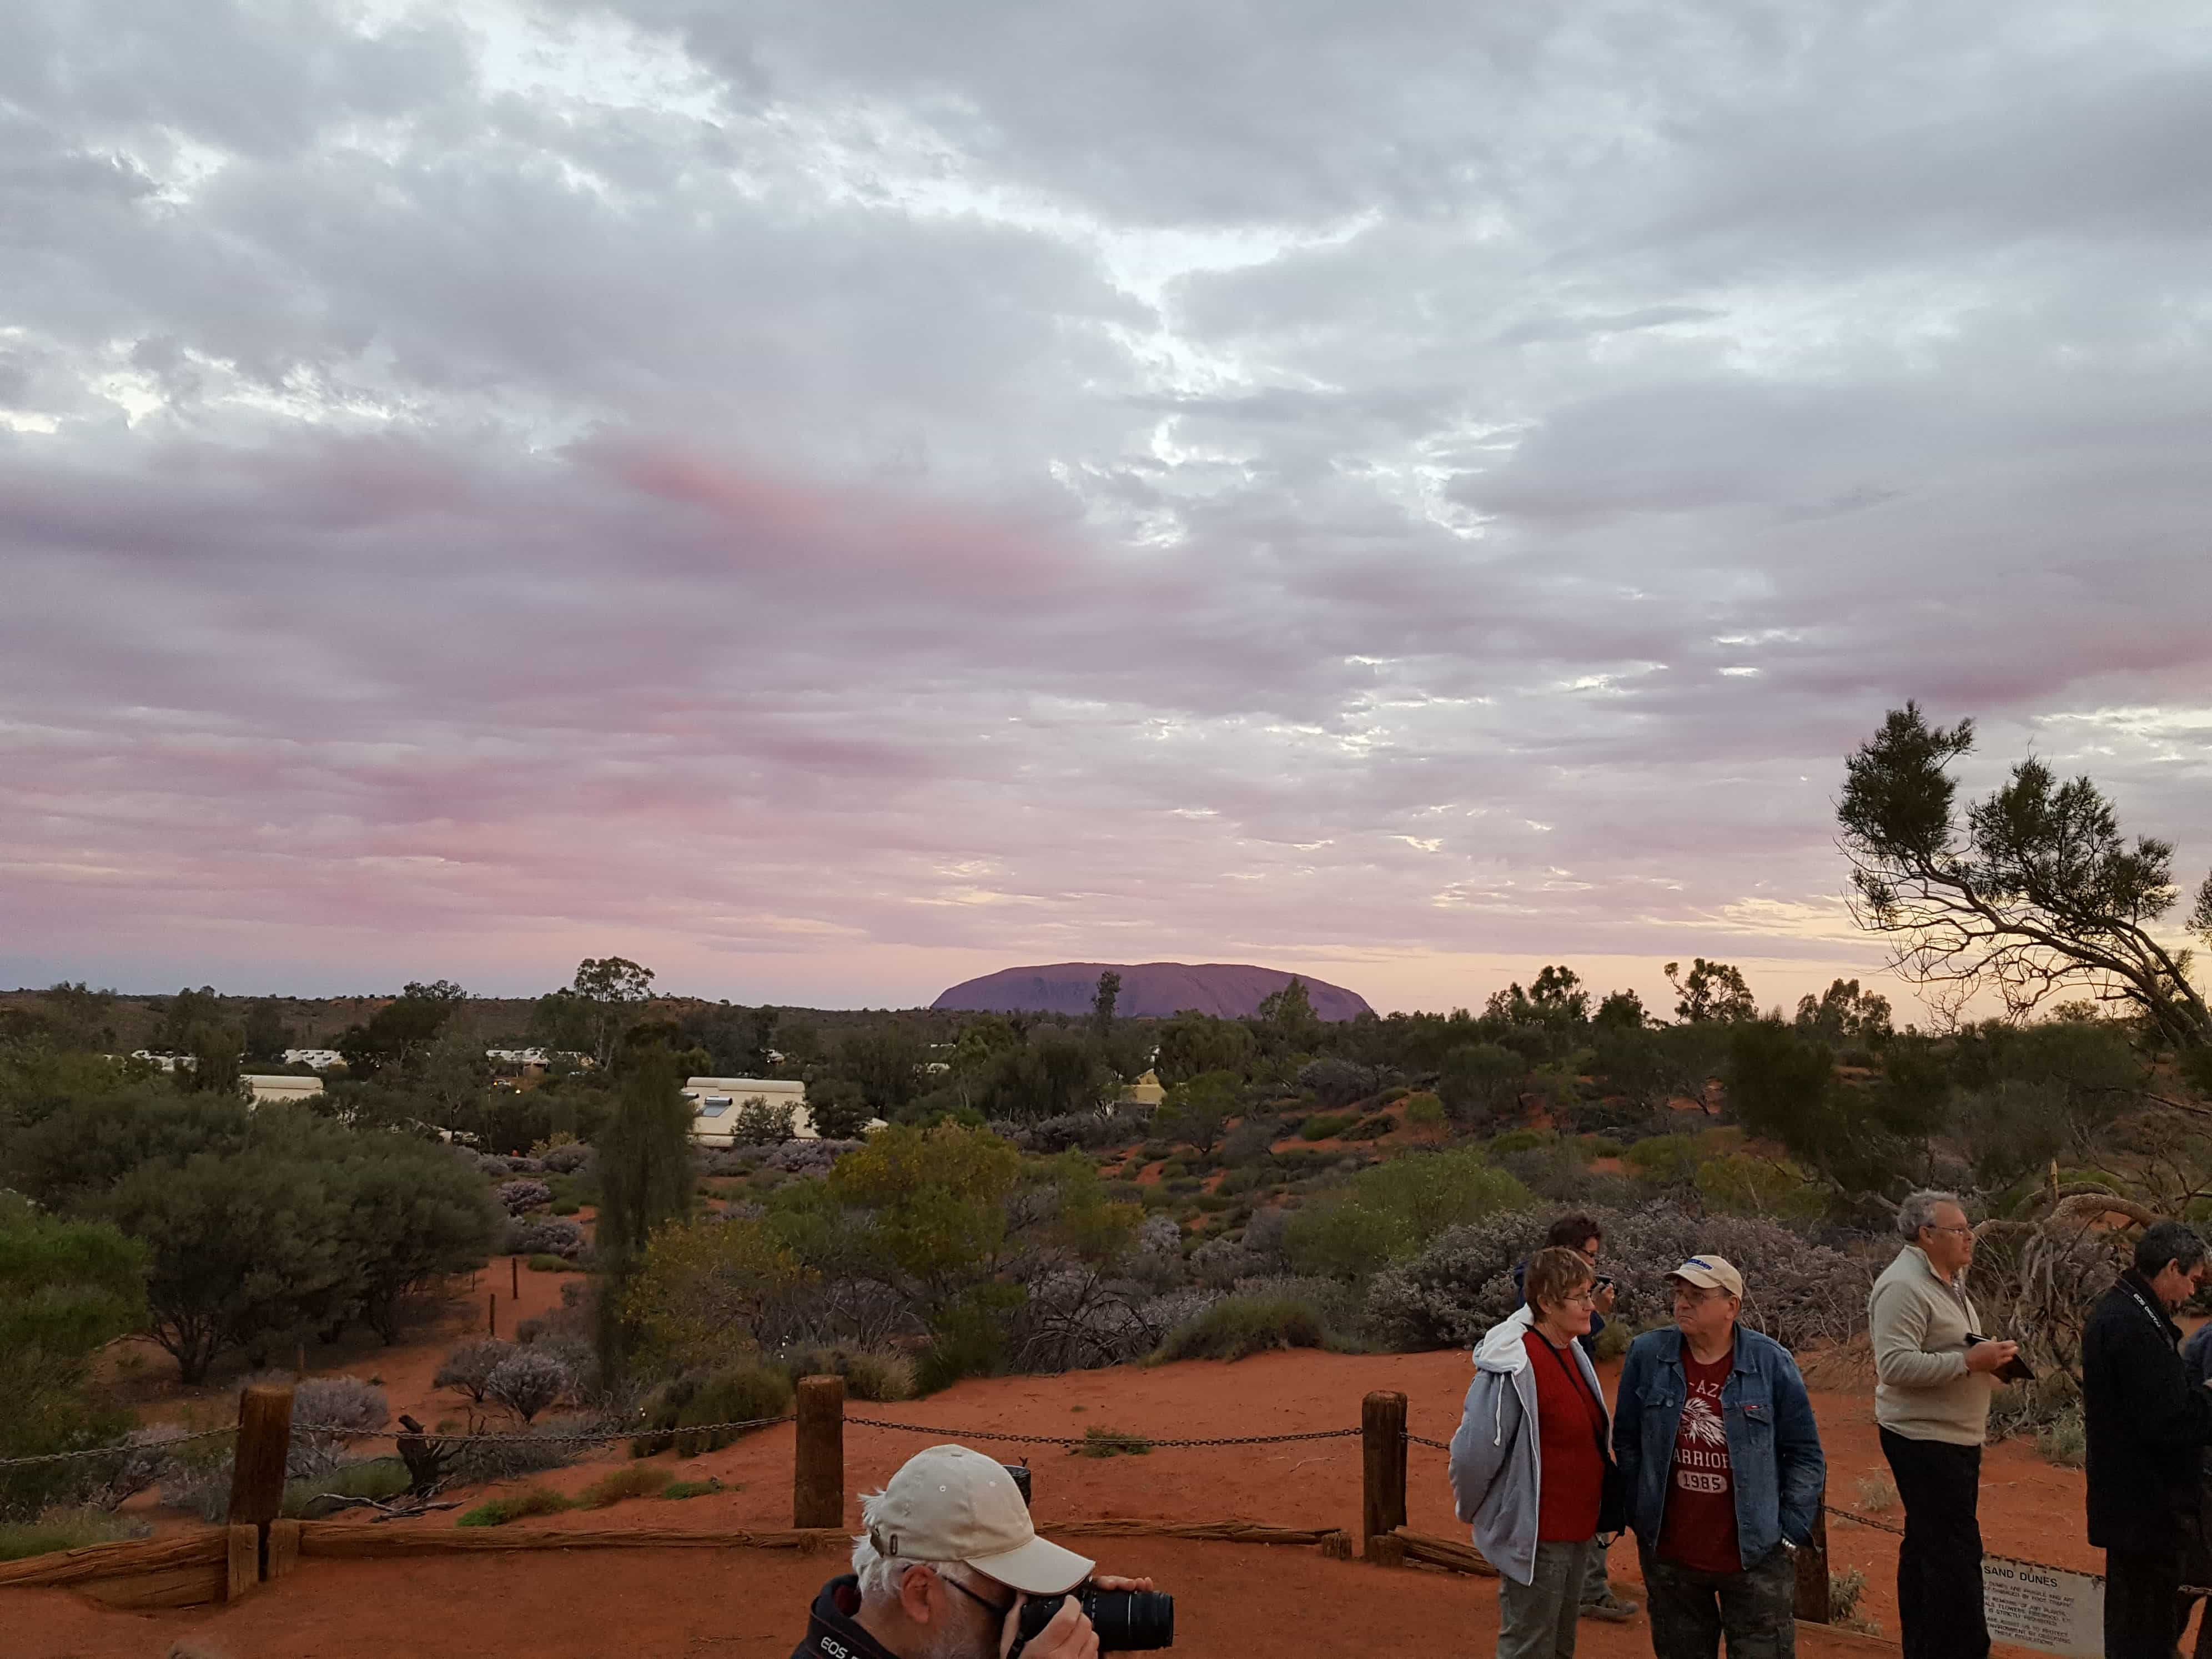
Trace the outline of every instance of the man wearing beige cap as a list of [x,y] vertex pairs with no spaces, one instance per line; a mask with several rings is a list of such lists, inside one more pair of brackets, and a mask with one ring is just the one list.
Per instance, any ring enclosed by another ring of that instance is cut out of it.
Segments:
[[1627,1487],[1630,1522],[1638,1537],[1656,1659],[1716,1659],[1724,1633],[1730,1659],[1790,1659],[1794,1653],[1795,1547],[1809,1539],[1825,1479],[1824,1458],[1807,1391],[1791,1355],[1771,1339],[1739,1326],[1745,1285],[1737,1268],[1716,1255],[1689,1257],[1670,1274],[1676,1328],[1638,1336],[1623,1363],[1613,1424],[1614,1451]]
[[[1090,1581],[1098,1589],[1151,1590],[1150,1579],[1091,1578],[1093,1561],[1037,1537],[1021,1491],[1000,1463],[968,1448],[948,1444],[928,1448],[908,1461],[883,1490],[862,1500],[866,1534],[854,1541],[851,1574],[830,1580],[813,1603],[808,1631],[792,1659],[1001,1659],[1016,1640],[1021,1606],[1029,1596],[1057,1596]],[[1067,1599],[1046,1628],[1023,1648],[1021,1659],[1094,1659],[1098,1640],[1075,1598]]]

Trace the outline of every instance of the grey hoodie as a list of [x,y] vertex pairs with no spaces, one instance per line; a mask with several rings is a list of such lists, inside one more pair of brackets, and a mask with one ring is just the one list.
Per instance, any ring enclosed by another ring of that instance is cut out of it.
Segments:
[[[1535,1426],[1537,1392],[1523,1339],[1534,1322],[1532,1310],[1524,1305],[1486,1333],[1473,1353],[1477,1375],[1467,1395],[1462,1423],[1451,1443],[1449,1469],[1458,1519],[1472,1524],[1474,1542],[1484,1557],[1504,1576],[1523,1584],[1532,1582],[1538,1536],[1541,1473],[1539,1437]],[[1588,1355],[1580,1342],[1569,1345],[1595,1397],[1603,1402],[1602,1390]]]

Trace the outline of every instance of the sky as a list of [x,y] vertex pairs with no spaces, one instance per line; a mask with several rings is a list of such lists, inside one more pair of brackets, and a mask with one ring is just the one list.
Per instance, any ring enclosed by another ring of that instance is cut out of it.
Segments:
[[1848,918],[1832,814],[1845,755],[1908,696],[1983,733],[1961,775],[1983,790],[2027,752],[2090,774],[2200,878],[2212,708],[2212,10],[2178,0],[1574,3],[903,0],[324,4],[15,0],[0,10],[0,982],[350,994],[443,975],[486,994],[543,992],[586,956],[626,955],[680,993],[816,1006],[909,1006],[974,973],[1052,960],[1254,962],[1317,974],[1389,1008],[1465,1006],[1554,960],[1665,1007],[1665,961],[1727,958],[1770,1004],[1854,974],[1918,1007]]

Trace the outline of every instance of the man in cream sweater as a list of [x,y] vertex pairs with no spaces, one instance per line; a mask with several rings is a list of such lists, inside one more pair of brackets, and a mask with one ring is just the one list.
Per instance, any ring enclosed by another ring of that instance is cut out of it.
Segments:
[[1904,1659],[1985,1659],[1990,1645],[1984,1617],[1978,1506],[1980,1464],[1994,1376],[2017,1352],[2013,1341],[1966,1341],[1979,1328],[1964,1283],[1975,1244],[1961,1200],[1949,1192],[1920,1191],[1905,1198],[1898,1212],[1905,1248],[1875,1283],[1870,1303],[1870,1328],[1877,1376],[1876,1415],[1881,1443],[1905,1510],[1905,1532],[1898,1562],[1898,1597]]

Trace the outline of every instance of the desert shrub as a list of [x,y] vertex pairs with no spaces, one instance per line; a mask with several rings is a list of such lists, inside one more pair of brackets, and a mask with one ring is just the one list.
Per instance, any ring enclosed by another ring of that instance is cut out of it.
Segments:
[[581,1224],[562,1218],[521,1218],[509,1223],[503,1243],[503,1253],[530,1256],[549,1255],[573,1259],[581,1255],[587,1246],[587,1237]]
[[2086,1426],[2081,1409],[2077,1406],[2066,1408],[2036,1434],[2037,1452],[2050,1462],[2063,1468],[2081,1468],[2087,1465]]
[[1698,1166],[1695,1182],[1709,1209],[1735,1215],[1770,1217],[1798,1225],[1813,1225],[1827,1212],[1826,1192],[1813,1182],[1796,1163],[1788,1160],[1771,1161],[1736,1152],[1704,1161]]
[[287,1482],[282,1502],[282,1516],[294,1519],[323,1519],[350,1506],[326,1500],[355,1498],[387,1502],[409,1492],[413,1479],[404,1461],[394,1455],[338,1465],[323,1474]]
[[503,1180],[514,1174],[513,1166],[506,1158],[494,1155],[485,1154],[476,1157],[475,1164],[479,1173],[492,1178]]
[[1310,1303],[1289,1297],[1230,1296],[1170,1330],[1156,1352],[1159,1361],[1204,1358],[1233,1361],[1269,1349],[1324,1346],[1327,1334],[1322,1316]]
[[895,1352],[811,1345],[779,1351],[770,1362],[794,1384],[804,1376],[836,1375],[844,1379],[848,1399],[882,1403],[913,1399],[915,1392],[915,1366],[909,1356]]
[[456,1526],[475,1528],[500,1526],[528,1516],[561,1513],[577,1507],[576,1502],[553,1488],[540,1486],[512,1496],[491,1500],[467,1510],[457,1518]]
[[1866,1513],[1875,1515],[1885,1513],[1899,1501],[1897,1489],[1890,1480],[1877,1475],[1869,1475],[1859,1478],[1856,1486],[1859,1509]]
[[1421,1091],[1407,1097],[1402,1115],[1407,1127],[1423,1133],[1432,1133],[1442,1130],[1447,1124],[1447,1115],[1440,1098],[1432,1092]]
[[538,1415],[556,1405],[574,1389],[576,1379],[570,1366],[543,1340],[514,1349],[495,1365],[484,1381],[483,1398],[509,1411],[528,1425]]
[[[105,1344],[139,1327],[145,1317],[145,1253],[112,1227],[53,1219],[11,1194],[0,1192],[0,1458],[39,1456],[117,1443],[130,1426],[130,1414],[100,1401],[90,1388],[94,1358]],[[87,1495],[87,1487],[118,1467],[101,1458],[0,1468],[0,1518],[31,1519],[52,1504]]]
[[763,1162],[763,1169],[792,1176],[814,1176],[826,1173],[848,1154],[866,1145],[861,1141],[824,1138],[809,1140],[791,1140],[771,1150]]
[[[1747,1281],[1742,1322],[1792,1348],[1848,1339],[1862,1324],[1870,1276],[1865,1265],[1770,1221],[1725,1216],[1698,1217],[1662,1201],[1632,1212],[1592,1211],[1607,1237],[1606,1267],[1620,1285],[1619,1319],[1662,1321],[1672,1302],[1664,1275],[1686,1257],[1703,1250],[1719,1254],[1738,1267]],[[1414,1256],[1378,1273],[1369,1285],[1365,1308],[1371,1329],[1395,1346],[1411,1349],[1470,1346],[1520,1303],[1511,1271],[1539,1243],[1552,1217],[1549,1210],[1520,1207],[1449,1230]]]
[[1297,1073],[1297,1086],[1312,1093],[1324,1107],[1336,1109],[1346,1107],[1375,1093],[1379,1083],[1374,1068],[1335,1057],[1321,1057],[1307,1062]]
[[1122,1146],[1140,1133],[1143,1127],[1138,1119],[1117,1110],[1113,1112],[1077,1112],[1045,1118],[1016,1129],[1013,1139],[1026,1150],[1048,1155],[1073,1149],[1097,1151]]
[[659,1496],[665,1500],[684,1500],[718,1492],[725,1489],[720,1479],[711,1477],[704,1480],[673,1481],[661,1489]]
[[1854,1567],[1842,1570],[1831,1569],[1829,1574],[1830,1616],[1832,1623],[1877,1638],[1881,1635],[1881,1623],[1860,1612],[1868,1581],[1863,1569]]
[[533,1272],[556,1273],[580,1271],[577,1264],[556,1255],[540,1254],[530,1256],[526,1264]]
[[484,1403],[486,1385],[497,1366],[515,1351],[515,1344],[495,1338],[480,1338],[461,1344],[451,1352],[433,1378],[434,1388],[451,1388],[463,1393],[479,1406]]
[[0,1525],[0,1563],[94,1545],[147,1538],[152,1534],[150,1522],[120,1516],[98,1506],[48,1508],[32,1521]]
[[1301,1208],[1285,1226],[1285,1247],[1292,1262],[1303,1272],[1349,1278],[1362,1277],[1413,1252],[1448,1226],[1526,1205],[1529,1194],[1510,1174],[1490,1165],[1478,1152],[1407,1154],[1359,1172],[1340,1196]]
[[388,1402],[381,1386],[343,1375],[329,1377],[307,1377],[294,1384],[293,1426],[287,1462],[288,1475],[294,1478],[318,1476],[337,1467],[347,1446],[356,1438],[379,1431],[391,1420]]
[[1343,1138],[1352,1140],[1371,1140],[1387,1137],[1398,1127],[1396,1121],[1386,1114],[1379,1113],[1359,1121],[1346,1132]]
[[468,1442],[453,1467],[449,1485],[472,1486],[515,1479],[572,1465],[590,1448],[571,1437],[596,1431],[599,1425],[589,1419],[551,1419],[518,1432],[496,1433]]
[[1302,1139],[1310,1142],[1336,1137],[1354,1121],[1353,1115],[1318,1113],[1310,1116],[1300,1125],[1298,1132]]
[[593,1151],[588,1145],[578,1141],[548,1146],[543,1154],[542,1162],[547,1172],[563,1175],[574,1175],[584,1170],[593,1161]]
[[552,1197],[551,1188],[544,1182],[532,1179],[522,1179],[506,1182],[497,1190],[497,1199],[510,1215],[518,1215],[547,1204]]
[[760,1168],[767,1154],[767,1149],[759,1146],[705,1149],[701,1156],[704,1174],[719,1177],[741,1177],[750,1175]]
[[746,1145],[778,1146],[793,1139],[796,1131],[796,1108],[788,1102],[773,1103],[756,1096],[739,1103],[732,1116],[730,1132],[734,1140]]
[[546,1167],[543,1161],[534,1157],[520,1155],[508,1155],[506,1160],[511,1172],[515,1175],[538,1175],[545,1172]]
[[578,1507],[597,1510],[628,1499],[655,1496],[669,1486],[673,1479],[672,1474],[665,1468],[635,1463],[613,1470],[585,1487],[578,1495]]
[[1074,1455],[1094,1458],[1149,1455],[1152,1449],[1152,1443],[1144,1437],[1098,1425],[1086,1428],[1083,1445],[1071,1449]]
[[641,1414],[646,1431],[631,1437],[631,1456],[647,1457],[673,1447],[679,1456],[690,1457],[733,1443],[744,1431],[724,1428],[705,1429],[700,1425],[754,1421],[778,1417],[789,1411],[794,1391],[790,1379],[781,1370],[757,1363],[688,1374],[669,1380],[648,1396]]

